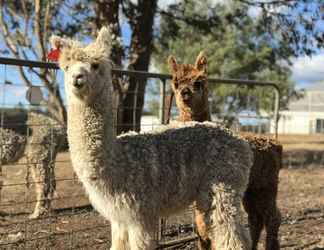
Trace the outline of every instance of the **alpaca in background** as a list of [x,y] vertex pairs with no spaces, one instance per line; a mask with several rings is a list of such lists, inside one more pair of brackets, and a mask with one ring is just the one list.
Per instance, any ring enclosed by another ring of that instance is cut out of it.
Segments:
[[48,215],[51,209],[51,202],[53,198],[56,187],[55,172],[55,160],[60,148],[65,140],[66,134],[65,129],[54,120],[43,114],[34,112],[30,112],[28,115],[27,125],[31,132],[31,134],[27,139],[27,143],[25,153],[27,160],[28,167],[29,167],[36,191],[36,203],[33,214],[28,217],[33,218],[37,218],[42,215]]
[[[252,248],[256,250],[261,232],[264,226],[266,230],[266,250],[275,250],[279,249],[278,233],[281,221],[281,215],[276,203],[278,188],[279,171],[281,167],[282,155],[282,146],[275,141],[264,137],[253,135],[244,135],[245,139],[249,142],[250,146],[254,153],[254,162],[250,174],[248,187],[244,194],[243,203],[245,209],[248,214],[248,218],[252,243]],[[211,120],[209,109],[208,98],[207,60],[201,51],[196,60],[195,65],[185,64],[178,64],[173,56],[169,57],[168,62],[172,77],[171,86],[174,93],[177,106],[179,110],[179,116],[178,120],[183,122],[192,121],[197,121],[202,122]],[[208,244],[208,240],[206,236],[204,219],[202,214],[196,210],[196,221],[198,232],[200,239],[200,248],[205,249]]]
[[42,215],[47,215],[50,211],[51,205],[51,201],[53,197],[56,185],[55,180],[54,166],[57,153],[66,136],[65,129],[49,116],[42,113],[32,112],[28,112],[27,123],[26,125],[30,132],[25,135],[21,135],[13,130],[11,129],[0,128],[0,165],[11,164],[16,162],[24,156],[27,158],[27,172],[31,172],[32,179],[35,186],[36,196],[36,204],[33,213],[28,217],[33,218],[37,218]]
[[109,30],[103,26],[96,40],[87,46],[83,46],[79,42],[54,36],[51,39],[52,46],[60,48],[59,65],[64,72],[68,120],[68,137],[73,168],[84,186],[94,207],[107,219],[111,221],[112,244],[111,249],[151,250],[156,248],[156,225],[159,217],[169,215],[182,210],[194,201],[199,210],[204,214],[213,249],[250,249],[250,241],[241,220],[240,202],[246,189],[253,155],[247,142],[233,134],[228,130],[210,123],[190,123],[165,127],[160,130],[149,133],[139,134],[132,132],[116,137],[114,123],[114,113],[112,101],[112,91],[110,51],[111,41]]

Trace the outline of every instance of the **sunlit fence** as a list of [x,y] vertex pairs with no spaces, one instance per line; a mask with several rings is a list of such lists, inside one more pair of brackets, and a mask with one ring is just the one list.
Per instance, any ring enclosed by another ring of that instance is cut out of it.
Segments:
[[[273,134],[276,138],[278,128],[280,92],[277,84],[272,82],[235,79],[216,79],[212,78],[208,79],[210,92],[209,100],[211,115],[213,121],[226,122],[230,121],[229,125],[238,131]],[[158,103],[158,114],[152,120],[154,124],[148,124],[145,122],[150,116],[142,116],[142,127],[153,125],[165,124],[172,120],[176,120],[178,115],[178,110],[175,104],[170,85],[171,75],[135,71],[117,70],[113,70],[113,73],[118,76],[141,78],[154,80],[149,85],[148,89],[154,89],[153,93],[158,93],[154,96],[149,96],[149,101],[144,108],[150,114],[154,113],[154,110],[150,110],[150,104]]]
[[[92,209],[82,186],[78,181],[71,166],[69,154],[65,139],[61,140],[58,147],[58,128],[65,130],[64,124],[55,121],[47,122],[43,120],[30,120],[30,113],[36,113],[48,117],[48,90],[42,83],[36,69],[48,69],[48,73],[55,75],[52,85],[62,96],[64,105],[66,105],[63,84],[63,78],[62,73],[55,64],[49,63],[0,58],[0,131],[13,131],[15,135],[2,133],[0,139],[0,159],[4,158],[6,152],[10,149],[15,159],[10,161],[0,160],[0,249],[107,249],[110,242],[110,224],[104,220]],[[209,79],[211,91],[210,102],[213,120],[231,119],[231,125],[239,130],[257,132],[276,133],[279,107],[279,95],[278,88],[274,83],[231,79]],[[131,77],[143,80],[148,82],[143,114],[141,121],[141,130],[149,131],[177,117],[177,110],[172,101],[169,85],[170,75],[133,71],[113,70],[114,76],[125,83]],[[185,212],[170,218],[162,218],[157,224],[159,228],[157,238],[161,248],[179,248],[192,243],[196,238],[193,220],[192,207]],[[31,85],[27,86],[19,74],[19,70],[24,70],[29,78]],[[230,104],[240,107],[239,111],[230,109]],[[46,161],[42,158],[38,158],[46,150]],[[39,214],[35,213],[36,209],[41,209]],[[135,108],[132,112],[141,112]],[[265,102],[268,109],[263,109]],[[46,145],[45,149],[39,146]],[[22,138],[21,142],[16,138]]]

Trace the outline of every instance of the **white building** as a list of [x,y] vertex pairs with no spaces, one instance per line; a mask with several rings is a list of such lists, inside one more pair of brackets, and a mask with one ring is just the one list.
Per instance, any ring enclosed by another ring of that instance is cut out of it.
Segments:
[[[313,84],[305,89],[304,96],[298,100],[290,102],[288,106],[288,110],[282,111],[280,113],[280,117],[278,125],[278,134],[303,134],[324,133],[324,81],[315,84]],[[275,126],[271,126],[271,130],[273,130]]]
[[162,126],[160,121],[158,117],[153,115],[143,115],[141,118],[141,131],[144,132],[148,132],[158,128]]

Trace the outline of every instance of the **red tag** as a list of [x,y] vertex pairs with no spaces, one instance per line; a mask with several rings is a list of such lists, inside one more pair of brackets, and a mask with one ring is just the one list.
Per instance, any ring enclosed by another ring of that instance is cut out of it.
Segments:
[[60,54],[60,49],[50,49],[52,50],[48,53],[47,58],[52,61],[56,61],[57,62],[59,58]]

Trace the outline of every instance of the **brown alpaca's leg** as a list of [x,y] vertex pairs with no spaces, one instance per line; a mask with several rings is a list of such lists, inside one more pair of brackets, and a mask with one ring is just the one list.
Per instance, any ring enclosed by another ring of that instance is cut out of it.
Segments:
[[250,231],[251,238],[252,242],[252,250],[254,250],[258,249],[258,244],[263,226],[264,226],[262,216],[258,215],[259,214],[250,213],[248,216],[248,220]]
[[258,245],[259,238],[264,225],[264,221],[262,213],[263,211],[258,206],[258,202],[260,202],[260,200],[258,200],[258,198],[248,191],[244,194],[243,203],[243,205],[248,215],[248,221],[250,233],[252,244],[252,250],[256,250]]
[[275,200],[272,200],[272,205],[268,207],[268,212],[265,217],[266,238],[266,250],[279,250],[280,248],[278,237],[279,228],[281,223],[281,214],[278,208],[276,207]]
[[207,250],[211,249],[211,242],[209,238],[208,239],[208,234],[206,225],[205,220],[205,215],[203,212],[196,208],[195,211],[195,221],[197,229],[198,239],[197,246],[199,250]]

